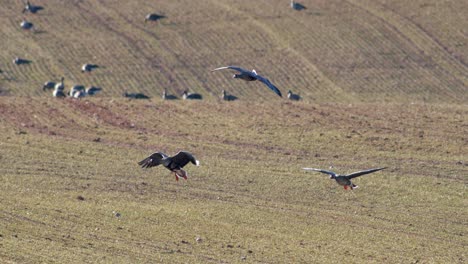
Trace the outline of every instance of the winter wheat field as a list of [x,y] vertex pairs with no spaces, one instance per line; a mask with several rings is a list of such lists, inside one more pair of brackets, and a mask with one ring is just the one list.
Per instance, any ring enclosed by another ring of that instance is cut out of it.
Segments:
[[[468,243],[468,5],[465,1],[405,0],[300,0],[307,10],[295,11],[287,0],[119,0],[34,0],[31,4],[44,7],[35,14],[21,12],[25,4],[16,0],[1,0],[0,11],[0,263],[466,263]],[[171,155],[181,150],[190,151],[200,162],[200,166],[186,165],[189,179],[177,181],[163,166],[144,170],[136,163],[157,150]],[[327,169],[332,165],[335,172],[346,173],[382,166],[388,169],[353,179],[360,188],[347,191],[323,174],[302,171],[303,166]],[[74,84],[102,87],[102,93],[77,99],[52,97],[52,90],[42,90],[45,81],[58,82],[63,75],[66,91]],[[225,65],[237,65],[264,75],[283,92],[281,99],[261,83],[232,79],[233,71],[209,71]],[[179,98],[184,89],[203,95],[203,101],[161,100],[163,89]],[[150,99],[136,100],[123,97],[124,92],[146,94]],[[219,99],[222,89],[239,98],[231,103]],[[23,30],[19,25],[24,18],[34,24],[34,31]],[[80,72],[84,62],[100,66],[91,72]],[[289,101],[286,96],[288,89],[301,96],[301,101]],[[158,21],[144,21],[148,12],[165,16]],[[14,65],[14,57],[26,59],[30,63]]]

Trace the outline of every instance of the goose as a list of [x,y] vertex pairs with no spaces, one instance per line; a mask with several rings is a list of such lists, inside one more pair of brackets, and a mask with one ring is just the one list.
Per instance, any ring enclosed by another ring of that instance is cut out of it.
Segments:
[[351,179],[367,174],[386,169],[386,167],[381,168],[370,169],[366,170],[360,171],[345,175],[341,175],[337,174],[334,172],[320,169],[312,168],[303,168],[304,170],[309,171],[316,171],[330,175],[330,179],[334,179],[338,184],[343,186],[346,191],[348,188],[352,190],[356,188],[358,188],[358,186],[352,183]]
[[85,89],[87,90],[85,91],[86,95],[95,95],[103,90],[101,89],[103,88],[92,86],[89,87]]
[[21,28],[25,30],[33,30],[34,25],[32,25],[34,24],[24,19],[23,20],[20,24]]
[[299,11],[306,9],[307,8],[303,5],[294,1],[295,0],[291,0],[291,4],[290,5],[292,9]]
[[186,90],[185,90],[182,95],[182,98],[185,100],[200,100],[202,99],[202,95],[197,93],[191,93]]
[[48,82],[45,82],[42,89],[43,89],[43,91],[50,89],[53,89],[55,87],[56,83],[51,81],[46,81]]
[[64,92],[63,93],[63,88],[61,88],[58,86],[56,86],[53,92],[53,96],[56,97],[64,97],[66,96]]
[[167,91],[166,87],[163,91],[162,95],[162,99],[165,100],[176,100],[177,98],[176,96],[168,94]]
[[99,67],[98,65],[92,64],[83,64],[81,68],[81,70],[83,73],[86,72],[90,72],[95,69]]
[[225,90],[222,90],[222,92],[221,99],[225,101],[233,101],[239,99],[236,96],[228,94]]
[[301,100],[301,96],[297,94],[292,93],[291,89],[290,91],[289,89],[287,96],[287,98],[294,101],[298,101]]
[[64,84],[64,77],[61,77],[61,81],[54,86],[55,90],[61,90],[63,91],[65,87]]
[[83,85],[75,85],[73,86],[72,86],[68,94],[71,97],[77,98],[85,96],[86,93],[85,88]]
[[225,69],[230,69],[238,71],[241,74],[235,74],[234,73],[233,78],[238,78],[247,81],[255,81],[257,80],[263,83],[269,87],[267,88],[269,88],[279,96],[282,97],[282,95],[279,89],[272,84],[268,79],[261,76],[257,74],[257,73],[254,69],[251,71],[246,70],[242,68],[235,66],[226,66],[224,67],[220,67],[213,70],[212,71],[224,70]]
[[143,168],[148,168],[157,166],[162,164],[167,169],[174,173],[177,182],[181,178],[187,179],[188,175],[182,168],[190,162],[195,165],[199,167],[199,161],[195,159],[195,158],[191,153],[183,151],[179,151],[175,156],[170,157],[165,154],[161,152],[156,152],[152,154],[148,157],[137,163]]
[[130,93],[124,92],[123,95],[125,97],[133,99],[149,99],[151,98],[142,93]]
[[151,14],[147,14],[145,18],[145,24],[148,21],[157,21],[166,17],[164,15],[160,15],[153,13],[149,13]]
[[17,65],[26,64],[32,63],[31,62],[31,61],[26,59],[22,59],[22,58],[17,57],[13,59],[13,63]]
[[25,6],[22,12],[23,13],[29,12],[33,14],[34,14],[39,11],[43,9],[43,7],[41,6],[32,5],[28,0],[25,4]]

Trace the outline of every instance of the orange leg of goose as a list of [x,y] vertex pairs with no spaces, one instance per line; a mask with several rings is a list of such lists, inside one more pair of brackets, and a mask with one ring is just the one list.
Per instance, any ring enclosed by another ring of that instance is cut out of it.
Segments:
[[174,171],[174,175],[177,182],[179,179],[179,178],[175,172]]
[[345,184],[344,189],[347,190],[348,188],[347,184],[346,186]]

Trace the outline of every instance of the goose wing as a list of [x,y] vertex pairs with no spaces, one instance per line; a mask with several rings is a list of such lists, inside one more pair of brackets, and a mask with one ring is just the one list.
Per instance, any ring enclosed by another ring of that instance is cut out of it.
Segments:
[[227,69],[230,69],[235,70],[241,73],[251,73],[251,71],[249,71],[237,66],[223,66],[225,67],[221,67],[211,70],[212,72],[215,71]]
[[320,169],[312,168],[303,168],[304,170],[309,171],[315,171],[330,175],[334,177],[335,177],[339,176],[335,173],[334,172]]
[[377,168],[365,170],[352,173],[345,176],[346,178],[350,179],[374,172],[385,169],[387,167],[383,167],[381,168]]
[[169,157],[165,154],[161,152],[156,152],[150,155],[150,156],[139,162],[137,163],[143,168],[148,168],[160,165],[164,159],[168,158]]
[[260,81],[267,85],[269,88],[279,96],[282,97],[282,95],[279,89],[275,86],[266,78],[262,77],[262,76],[257,74],[255,77]]
[[179,152],[171,158],[173,163],[177,164],[181,168],[183,167],[190,162],[197,166],[199,165],[199,161],[195,159],[195,158],[191,153],[183,151],[181,151]]

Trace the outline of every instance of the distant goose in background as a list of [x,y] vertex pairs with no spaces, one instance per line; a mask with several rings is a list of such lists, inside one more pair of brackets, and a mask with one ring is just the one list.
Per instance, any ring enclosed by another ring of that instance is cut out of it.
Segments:
[[202,99],[202,95],[197,93],[191,93],[186,90],[185,90],[182,95],[182,98],[185,100],[200,100]]
[[149,99],[151,98],[142,93],[130,93],[124,92],[123,95],[125,97],[133,99]]
[[255,81],[257,80],[265,84],[274,92],[279,96],[282,97],[282,95],[279,89],[272,84],[268,79],[261,76],[257,74],[255,70],[249,71],[239,67],[235,66],[227,66],[223,67],[217,68],[213,70],[211,72],[226,69],[231,69],[240,72],[240,74],[235,74],[234,73],[233,78],[238,78],[247,81]]
[[146,14],[145,20],[145,24],[148,21],[157,21],[166,17],[163,15],[159,15],[155,13],[151,13],[147,15]]
[[17,65],[28,64],[32,62],[29,60],[24,59],[17,57],[13,59],[13,63]]
[[181,178],[187,179],[188,175],[182,168],[190,162],[195,165],[199,167],[199,161],[195,159],[193,155],[188,152],[181,151],[172,157],[170,157],[165,154],[161,152],[156,152],[152,154],[148,157],[137,163],[143,168],[148,168],[160,165],[162,165],[169,170],[174,173],[177,182]]
[[98,65],[94,64],[84,64],[83,66],[82,64],[81,70],[83,73],[86,72],[90,72],[95,69],[99,67]]
[[103,90],[101,89],[103,88],[92,86],[89,87],[85,89],[87,90],[85,91],[86,95],[95,95]]
[[303,5],[292,0],[291,0],[291,4],[290,5],[292,9],[299,11],[306,9],[307,8]]
[[39,11],[43,9],[43,7],[42,6],[38,6],[31,4],[28,0],[25,4],[25,6],[22,12],[23,13],[29,12],[33,14],[34,14]]
[[162,95],[162,99],[165,100],[174,100],[179,99],[176,96],[168,94],[167,91],[166,87],[163,91]]
[[222,90],[222,92],[221,99],[225,101],[233,101],[239,99],[236,96],[228,94],[225,90]]
[[297,94],[292,93],[292,92],[290,89],[288,92],[287,98],[294,101],[298,101],[301,100],[301,96]]
[[42,86],[43,91],[47,90],[52,89],[55,87],[56,83],[51,81],[48,81],[44,83],[43,88]]
[[77,98],[84,97],[86,94],[85,87],[82,85],[75,85],[73,86],[72,86],[68,94],[71,97]]
[[310,168],[303,168],[304,170],[309,171],[316,171],[330,175],[330,179],[335,179],[338,184],[344,186],[345,191],[349,188],[352,190],[356,188],[358,188],[358,186],[352,183],[350,179],[374,172],[385,169],[387,167],[381,167],[383,168],[378,168],[360,171],[345,175],[341,175],[334,173],[335,172],[320,169]]
[[34,25],[32,25],[34,24],[24,19],[23,20],[20,24],[21,28],[25,30],[33,30]]

